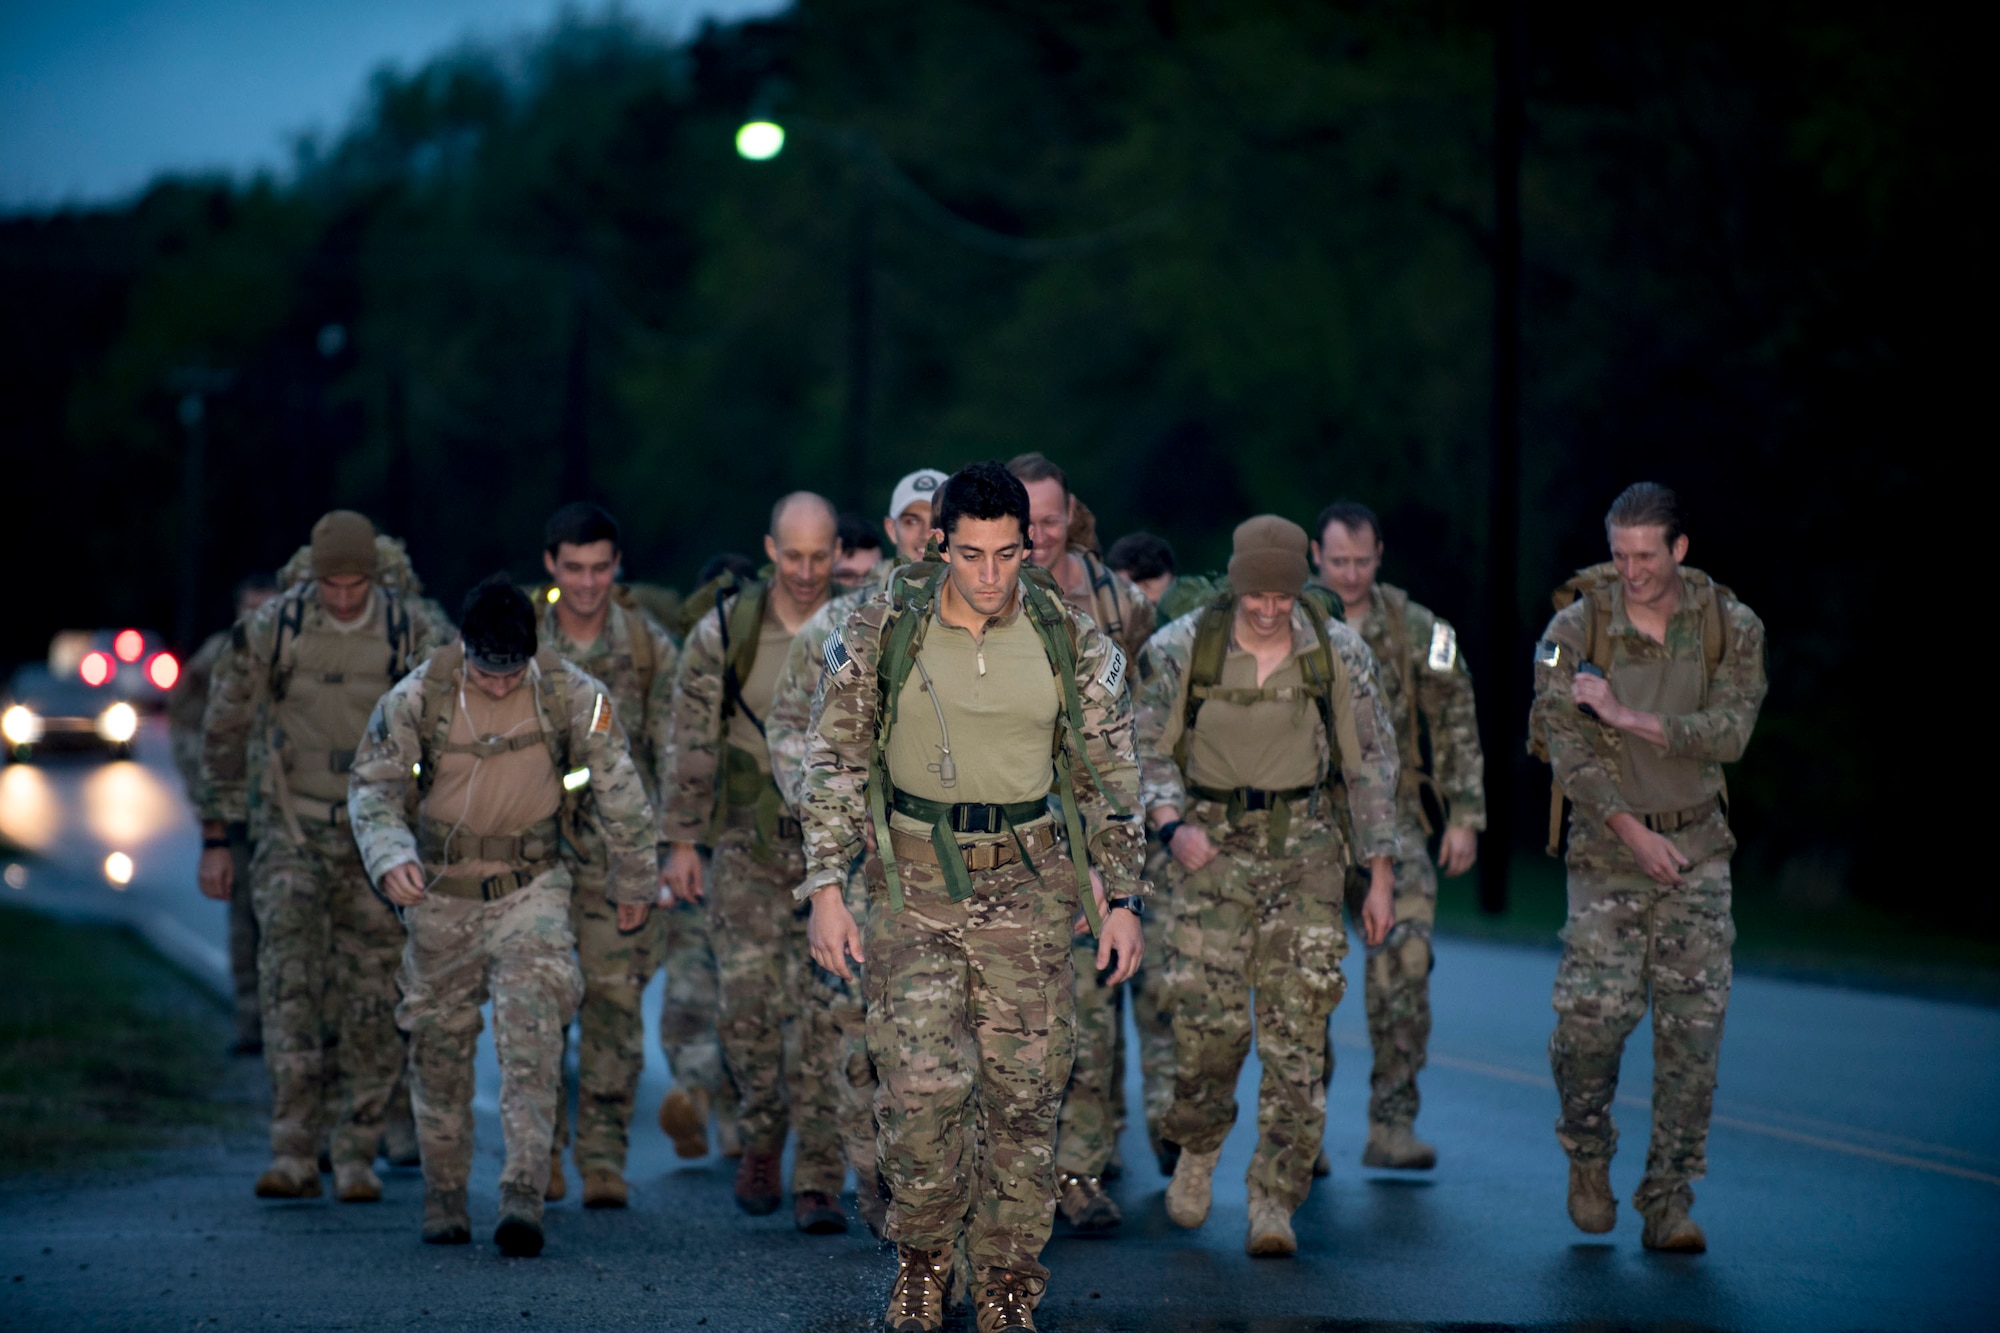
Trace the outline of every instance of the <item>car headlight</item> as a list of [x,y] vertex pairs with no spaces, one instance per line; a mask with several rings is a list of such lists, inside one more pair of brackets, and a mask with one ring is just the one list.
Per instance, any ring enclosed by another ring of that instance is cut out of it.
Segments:
[[41,719],[25,706],[17,704],[0,713],[0,733],[10,743],[16,745],[31,745],[40,738],[42,731]]
[[136,710],[128,703],[121,701],[110,706],[99,717],[97,729],[101,738],[112,744],[125,744],[133,739],[138,728],[138,716]]

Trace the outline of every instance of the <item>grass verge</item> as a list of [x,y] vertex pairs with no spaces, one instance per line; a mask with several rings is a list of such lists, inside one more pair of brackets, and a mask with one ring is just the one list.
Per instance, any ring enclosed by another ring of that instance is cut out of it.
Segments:
[[237,1127],[251,1112],[239,1097],[218,1096],[228,1076],[230,1025],[215,1000],[121,927],[68,922],[11,907],[0,910],[0,1082],[0,1174],[74,1168],[184,1141],[192,1131]]

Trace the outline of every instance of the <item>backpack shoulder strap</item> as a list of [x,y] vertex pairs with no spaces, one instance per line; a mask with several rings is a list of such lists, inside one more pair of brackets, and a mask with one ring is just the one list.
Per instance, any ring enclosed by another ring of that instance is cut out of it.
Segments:
[[550,724],[544,731],[545,742],[559,774],[566,773],[571,766],[569,748],[569,701],[567,672],[563,661],[550,647],[537,647],[534,659],[537,669],[537,688],[542,706]]
[[[432,756],[439,754],[447,743],[455,712],[454,679],[462,668],[464,653],[462,641],[455,639],[431,651],[428,657],[423,685],[419,731],[420,741]],[[420,764],[417,785],[419,793],[427,793],[435,777],[435,759]]]
[[740,586],[729,601],[719,594],[716,605],[724,659],[722,718],[725,723],[734,712],[741,712],[762,734],[764,725],[743,699],[742,688],[754,670],[763,621],[768,606],[769,584],[762,582],[752,582]]
[[626,619],[630,652],[639,682],[641,700],[649,699],[657,665],[657,656],[644,613],[630,587],[624,584],[616,584],[614,588],[614,598]]
[[1421,764],[1421,748],[1418,735],[1419,715],[1414,657],[1409,636],[1408,618],[1410,599],[1406,591],[1386,584],[1377,583],[1383,594],[1392,654],[1396,657],[1394,668],[1398,674],[1403,716],[1396,719],[1400,758],[1405,769],[1414,777]]
[[1314,651],[1301,660],[1302,669],[1313,690],[1328,748],[1328,765],[1321,783],[1331,782],[1342,770],[1342,756],[1338,731],[1333,713],[1333,673],[1339,669],[1330,641],[1329,620],[1314,600],[1302,601],[1314,632],[1316,644]]
[[1199,712],[1208,695],[1220,682],[1227,653],[1234,599],[1232,594],[1226,591],[1212,600],[1200,613],[1190,654],[1181,734],[1176,744],[1174,760],[1185,773],[1189,746]]
[[301,633],[307,594],[303,591],[288,590],[277,617],[270,664],[269,695],[274,703],[282,700],[288,691],[289,682],[293,672],[297,641]]
[[1116,574],[1088,551],[1078,551],[1077,556],[1084,566],[1093,595],[1093,605],[1103,604],[1105,600],[1099,594],[1107,594],[1111,615],[1101,623],[1100,628],[1115,641],[1122,639],[1126,607]]
[[385,632],[390,653],[389,676],[392,682],[400,679],[412,667],[409,659],[413,643],[412,627],[407,605],[403,597],[387,586],[378,584],[377,589],[384,597]]

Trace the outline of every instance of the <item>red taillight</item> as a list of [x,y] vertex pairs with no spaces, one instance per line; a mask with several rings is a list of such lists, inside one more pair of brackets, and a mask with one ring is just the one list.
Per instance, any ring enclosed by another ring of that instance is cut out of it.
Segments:
[[136,663],[144,652],[144,637],[138,630],[128,629],[118,633],[114,638],[113,650],[118,659],[126,663]]
[[174,656],[168,652],[160,652],[151,659],[147,666],[147,674],[154,686],[163,691],[172,690],[180,675],[180,667]]
[[110,657],[100,651],[93,651],[83,657],[79,665],[79,674],[86,684],[96,687],[105,684],[115,673],[115,665]]

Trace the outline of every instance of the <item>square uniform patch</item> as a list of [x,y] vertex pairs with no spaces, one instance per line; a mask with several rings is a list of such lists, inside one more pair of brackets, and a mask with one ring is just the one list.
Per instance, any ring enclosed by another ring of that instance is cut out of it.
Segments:
[[1109,654],[1104,668],[1099,678],[1100,682],[1107,694],[1116,696],[1123,687],[1126,668],[1126,655],[1120,646],[1113,644],[1109,646]]
[[841,634],[837,630],[825,642],[822,653],[825,669],[828,674],[836,676],[853,665],[853,659],[846,648]]
[[601,694],[595,697],[589,731],[593,734],[609,734],[613,719],[613,710],[608,700]]

